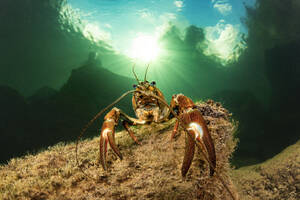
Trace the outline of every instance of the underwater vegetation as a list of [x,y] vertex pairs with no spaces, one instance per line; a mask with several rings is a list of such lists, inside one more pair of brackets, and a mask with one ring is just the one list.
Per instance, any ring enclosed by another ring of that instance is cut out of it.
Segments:
[[[76,165],[74,150],[76,143],[60,143],[34,155],[27,155],[21,158],[13,158],[5,165],[0,165],[0,198],[4,200],[19,199],[132,199],[231,199],[223,186],[215,176],[211,177],[209,173],[209,167],[201,153],[197,151],[192,165],[185,179],[181,178],[181,168],[185,143],[185,134],[181,132],[170,142],[170,138],[176,120],[170,120],[165,123],[137,126],[133,129],[142,145],[137,145],[130,137],[126,131],[117,132],[116,137],[117,144],[123,154],[124,158],[121,162],[110,148],[107,159],[108,171],[103,170],[98,161],[99,155],[99,136],[93,138],[80,141],[79,146],[79,160],[84,171],[90,178],[83,174]],[[263,163],[238,169],[231,169],[229,161],[237,142],[233,136],[237,128],[227,110],[217,103],[210,101],[198,104],[201,112],[208,123],[208,127],[215,142],[217,161],[217,170],[232,192],[242,200],[252,199],[257,200],[264,199],[268,200],[279,199],[286,199],[290,200],[299,199],[299,193],[300,145],[299,141],[276,156]]]
[[[172,142],[170,138],[176,125],[175,119],[160,123],[154,123],[130,127],[141,145],[136,144],[122,127],[116,127],[115,146],[122,153],[123,161],[119,160],[113,149],[108,149],[106,159],[99,159],[99,128],[104,121],[100,117],[87,131],[83,139],[78,144],[79,169],[75,159],[75,141],[80,131],[98,112],[126,91],[131,90],[136,81],[131,73],[132,59],[114,49],[112,44],[90,33],[94,27],[83,20],[76,9],[72,8],[67,0],[0,0],[0,120],[0,199],[187,199],[232,199],[224,185],[239,199],[300,199],[300,149],[299,141],[300,97],[299,93],[300,83],[300,4],[298,0],[257,0],[253,7],[245,4],[246,15],[240,19],[246,31],[245,35],[235,32],[235,27],[220,20],[216,26],[207,28],[193,24],[182,25],[168,21],[157,41],[162,47],[162,55],[151,51],[158,47],[156,43],[143,57],[156,56],[158,61],[151,63],[148,76],[150,84],[154,82],[164,95],[166,102],[170,102],[173,94],[183,94],[194,102],[204,118],[213,141],[216,159],[209,147],[212,166],[199,149],[185,143],[190,140],[180,127]],[[212,48],[209,30],[218,27],[231,30],[228,40],[236,45],[225,48],[229,60],[224,60],[224,48]],[[115,106],[130,116],[135,115],[128,95]],[[184,6],[188,1],[170,1],[179,12],[184,11]],[[224,3],[231,9],[229,1],[211,1],[214,9]],[[137,37],[135,42],[138,49],[142,50],[140,43],[147,38]],[[145,65],[137,64],[137,75],[144,73]],[[194,159],[187,151],[193,149]],[[106,163],[107,171],[100,168]],[[127,2],[115,0],[102,2]],[[144,17],[150,17],[149,13],[144,12]],[[211,177],[215,161],[215,171]]]
[[[96,41],[86,37],[82,31],[83,23],[77,15],[68,5],[67,1],[56,1],[42,0],[37,2],[33,1],[2,0],[0,4],[0,25],[1,29],[0,46],[0,132],[2,137],[0,141],[0,160],[3,164],[13,157],[24,155],[28,152],[34,152],[62,141],[74,141],[83,126],[100,110],[125,91],[131,89],[135,80],[125,75],[131,71],[132,62],[113,50],[111,46],[100,40]],[[246,6],[247,14],[242,20],[248,32],[243,41],[246,47],[235,61],[223,66],[218,57],[205,54],[205,28],[193,25],[187,26],[182,32],[176,25],[172,25],[165,31],[160,40],[170,55],[161,61],[161,67],[149,71],[149,81],[155,81],[169,102],[173,94],[183,93],[194,101],[210,98],[220,102],[233,114],[233,118],[239,122],[237,133],[239,144],[231,162],[238,167],[261,162],[275,155],[289,145],[294,144],[299,138],[298,120],[300,115],[298,90],[300,86],[299,54],[300,44],[299,3],[295,0],[279,1],[257,0],[254,7]],[[129,97],[117,105],[125,112],[133,116]],[[86,137],[92,137],[97,134],[101,119],[88,130]]]
[[[84,173],[77,167],[74,152],[76,144],[72,143],[68,144],[62,143],[49,148],[35,155],[28,155],[22,158],[14,158],[6,165],[0,166],[0,174],[2,178],[0,182],[0,198],[5,200],[14,199],[112,199],[206,199],[232,199],[216,175],[211,176],[208,164],[200,151],[195,151],[194,160],[185,178],[182,180],[181,169],[182,161],[184,156],[186,135],[180,127],[172,142],[170,139],[176,119],[161,123],[152,123],[148,125],[138,125],[132,127],[140,144],[139,146],[131,139],[126,130],[116,133],[116,142],[123,155],[123,160],[119,160],[112,149],[108,149],[107,164],[107,171],[100,166],[99,155],[99,136],[92,139],[83,140],[79,142],[78,155],[80,166]],[[196,103],[208,124],[208,128],[215,143],[216,159],[216,171],[233,194],[237,195],[237,190],[230,177],[233,170],[230,166],[229,160],[238,142],[234,138],[235,124],[230,117],[230,113],[219,104],[211,101]]]
[[300,198],[300,194],[299,190],[300,184],[300,141],[297,142],[297,143],[290,146],[280,153],[274,157],[262,163],[250,166],[244,167],[234,171],[232,175],[232,179],[236,186],[238,191],[241,191],[241,199],[253,199],[257,200],[264,199],[282,199],[295,200]]

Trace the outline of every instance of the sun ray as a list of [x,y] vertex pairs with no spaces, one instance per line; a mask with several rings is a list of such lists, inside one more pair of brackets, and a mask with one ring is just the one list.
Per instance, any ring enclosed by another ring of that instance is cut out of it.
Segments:
[[159,46],[155,37],[144,35],[140,35],[142,36],[139,36],[133,40],[131,49],[129,53],[129,57],[134,58],[132,59],[137,59],[144,62],[149,62],[155,60],[159,54],[160,50]]

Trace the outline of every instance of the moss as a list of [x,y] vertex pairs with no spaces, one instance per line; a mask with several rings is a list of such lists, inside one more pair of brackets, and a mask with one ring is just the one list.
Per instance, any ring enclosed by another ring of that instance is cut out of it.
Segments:
[[[79,200],[86,199],[216,199],[230,199],[229,195],[216,177],[209,177],[208,166],[198,151],[195,156],[192,166],[185,179],[181,177],[180,170],[184,152],[185,138],[182,132],[171,142],[170,137],[174,123],[174,119],[164,123],[141,126],[133,128],[142,145],[136,145],[125,131],[118,132],[115,137],[124,158],[121,162],[109,149],[108,153],[108,171],[106,172],[98,165],[99,145],[98,137],[81,141],[79,147],[79,155],[80,163],[86,174],[98,180],[88,179],[78,168],[75,162],[75,143],[66,144],[61,143],[43,150],[35,155],[27,155],[21,158],[13,158],[5,165],[0,165],[0,199],[7,200],[19,199],[23,200],[42,199],[56,200],[65,199]],[[268,200],[275,199],[299,199],[300,182],[300,141],[291,146],[275,157],[260,164],[233,170],[229,164],[229,160],[236,146],[237,141],[234,137],[237,123],[230,118],[230,113],[219,104],[210,101],[197,103],[204,116],[215,143],[217,155],[217,171],[234,193],[238,191],[240,199],[264,199]]]
[[264,199],[268,200],[279,199],[285,199],[292,200],[300,198],[300,140],[297,143],[289,147],[279,154],[273,158],[268,160],[263,163],[246,167],[243,167],[239,169],[234,171],[232,177],[235,183],[238,187],[240,193],[241,199]]
[[[118,132],[115,137],[124,158],[122,161],[118,160],[111,150],[108,151],[108,171],[104,171],[98,164],[99,149],[99,141],[98,136],[92,139],[80,141],[78,153],[81,167],[89,177],[93,177],[96,181],[85,176],[75,164],[75,143],[66,144],[61,143],[37,154],[13,159],[6,165],[0,166],[0,199],[6,200],[15,199],[70,199],[74,200],[85,199],[202,199],[206,200],[213,199],[231,199],[221,182],[214,176],[210,178],[208,166],[199,151],[196,155],[185,180],[181,176],[181,166],[184,153],[185,139],[183,131],[171,143],[170,138],[175,119],[161,124],[153,124],[140,126],[133,129],[142,145],[136,145],[125,131]],[[198,103],[199,108],[203,114],[215,143],[217,158],[217,171],[234,194],[236,190],[230,178],[233,172],[229,160],[235,148],[237,142],[233,135],[236,128],[230,117],[230,113],[219,104],[211,101]]]

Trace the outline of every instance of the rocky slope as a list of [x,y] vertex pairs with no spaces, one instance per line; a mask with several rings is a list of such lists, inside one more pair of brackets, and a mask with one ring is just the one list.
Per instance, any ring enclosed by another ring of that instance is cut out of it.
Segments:
[[240,192],[242,199],[249,199],[258,200],[262,199],[267,200],[293,200],[300,199],[300,139],[297,143],[287,148],[282,152],[273,158],[261,164],[245,167],[235,170],[232,177],[237,187]]
[[[80,141],[78,154],[79,158],[80,168],[76,165],[75,156],[75,143],[68,144],[60,143],[37,154],[13,159],[6,165],[0,166],[0,199],[6,200],[15,199],[76,199],[80,200],[87,199],[201,199],[205,200],[220,199],[232,199],[217,176],[209,177],[208,166],[199,150],[195,155],[194,161],[185,179],[181,177],[180,170],[184,152],[185,136],[183,132],[176,137],[174,141],[170,142],[170,136],[174,123],[174,119],[162,124],[153,124],[142,126],[132,127],[142,145],[137,145],[133,142],[125,131],[118,132],[115,137],[124,158],[121,162],[112,152],[108,150],[108,172],[104,171],[98,164],[99,146],[99,141],[98,137],[88,140]],[[236,141],[233,136],[236,128],[235,122],[230,119],[230,115],[220,104],[209,101],[205,103],[198,104],[206,120],[215,143],[217,155],[217,172],[236,198],[241,199],[299,199],[299,160],[300,146],[299,142],[274,158],[262,164],[234,170],[230,167],[229,160],[236,145]]]

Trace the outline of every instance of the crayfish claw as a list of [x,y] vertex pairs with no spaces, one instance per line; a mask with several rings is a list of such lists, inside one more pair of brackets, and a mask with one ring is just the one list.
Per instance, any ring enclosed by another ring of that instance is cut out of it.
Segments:
[[190,134],[193,136],[191,137],[187,135],[186,134],[185,141],[186,141],[185,148],[185,152],[182,166],[181,171],[183,177],[185,177],[190,167],[194,156],[195,148],[195,143],[193,135],[194,135],[193,131],[189,131],[189,135]]
[[205,131],[202,139],[207,151],[210,164],[211,165],[213,165],[210,168],[210,176],[213,176],[216,166],[216,157],[215,150],[214,146],[213,141],[208,131]]
[[116,154],[120,159],[121,161],[123,158],[123,157],[120,151],[115,142],[114,132],[112,131],[111,130],[108,134],[108,139],[110,146]]
[[107,148],[108,138],[107,133],[107,129],[106,129],[101,132],[100,141],[100,162],[104,170],[107,170],[106,161]]
[[[216,157],[215,150],[212,138],[211,137],[207,127],[204,123],[198,122],[194,122],[190,124],[188,130],[190,130],[189,132],[190,134],[193,130],[194,131],[194,135],[193,136],[197,142],[198,141],[200,143],[202,150],[206,151],[208,155],[208,160],[210,168],[210,176],[213,176],[216,166]],[[204,147],[203,145],[204,143]]]
[[[213,176],[216,166],[216,156],[215,151],[214,144],[204,119],[201,114],[199,110],[194,110],[187,114],[184,114],[182,119],[187,125],[187,129],[189,136],[190,139],[196,141],[200,144],[200,149],[201,147],[202,151],[207,152],[207,157],[206,157],[210,167],[210,176]],[[189,148],[191,147],[187,147],[187,143],[185,148]]]
[[117,123],[119,116],[120,112],[119,109],[115,108],[114,108],[105,116],[101,131],[100,138],[100,161],[102,166],[104,170],[107,170],[106,162],[107,148],[107,142],[108,144],[109,142],[110,146],[116,155],[122,160],[122,158],[123,158],[121,153],[115,142],[115,126]]
[[107,127],[108,128],[104,128],[101,132],[100,143],[100,161],[102,166],[104,170],[107,170],[106,161],[107,147],[107,143],[109,143],[111,148],[118,157],[119,157],[122,161],[123,157],[120,151],[115,142],[114,131],[114,129],[111,129]]

